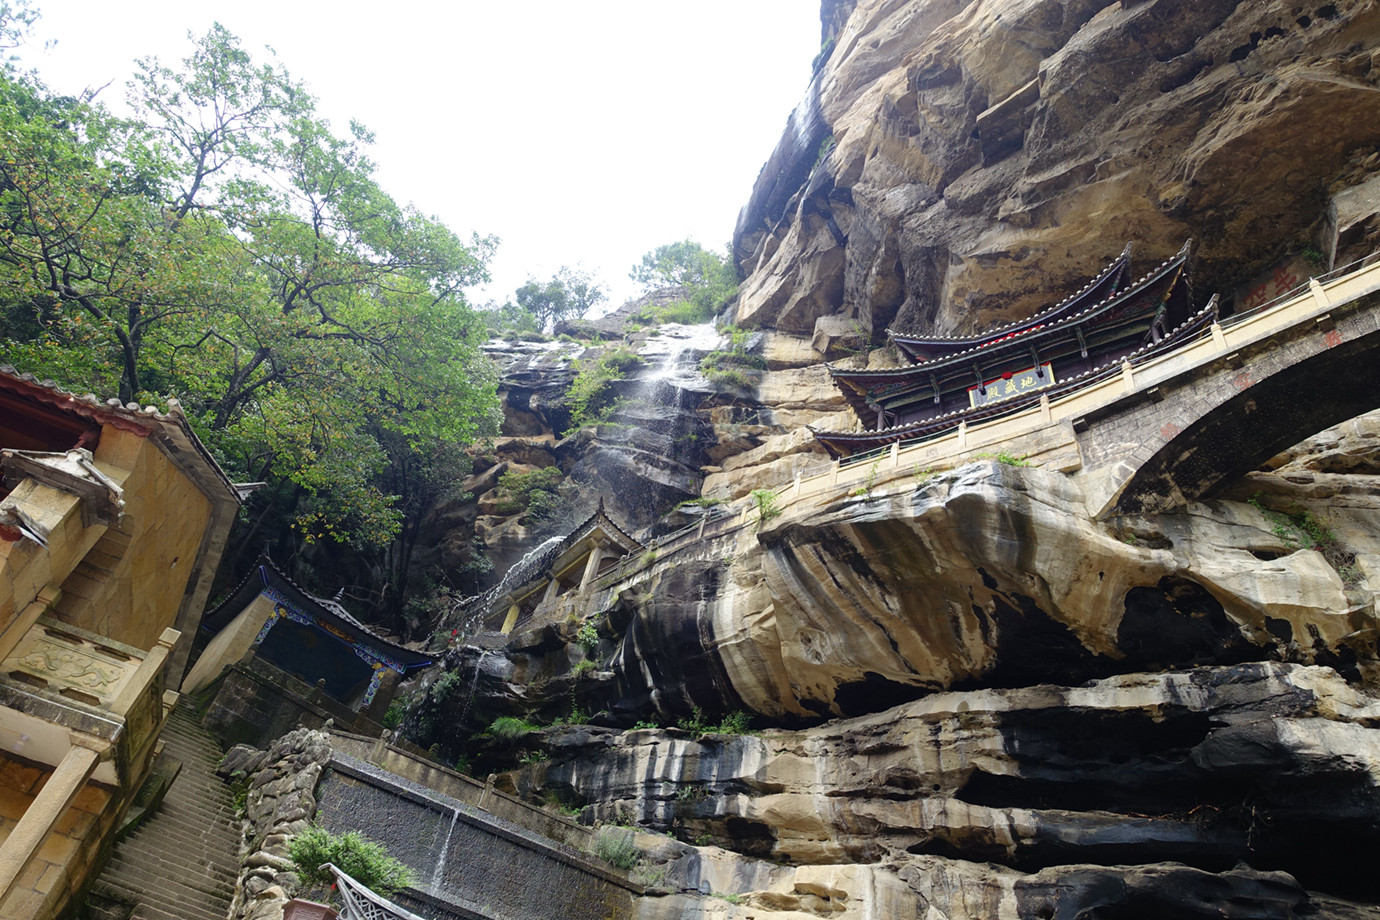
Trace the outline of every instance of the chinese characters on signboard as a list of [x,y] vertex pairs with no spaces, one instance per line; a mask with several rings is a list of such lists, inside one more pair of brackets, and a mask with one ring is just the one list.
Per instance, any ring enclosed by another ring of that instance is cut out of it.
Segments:
[[996,379],[986,382],[983,386],[969,388],[971,406],[975,407],[1035,391],[1052,385],[1055,381],[1052,366],[1048,363],[1039,366],[1003,375]]

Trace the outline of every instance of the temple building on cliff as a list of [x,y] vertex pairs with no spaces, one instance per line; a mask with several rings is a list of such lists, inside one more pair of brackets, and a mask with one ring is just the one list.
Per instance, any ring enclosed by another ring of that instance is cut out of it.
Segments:
[[184,693],[215,689],[202,724],[222,738],[232,742],[265,743],[301,724],[320,727],[328,718],[341,727],[378,734],[384,714],[402,677],[433,664],[432,656],[386,639],[351,615],[338,600],[313,596],[291,580],[264,556],[227,599],[204,616],[199,637],[200,653],[183,683]]
[[848,457],[903,442],[927,439],[965,423],[972,424],[1023,409],[1045,397],[1054,398],[1118,371],[1124,361],[1137,362],[1195,338],[1217,319],[1217,297],[1196,313],[1192,308],[1189,240],[1178,253],[1138,280],[1130,281],[1130,245],[1097,276],[1071,297],[1026,319],[976,335],[916,336],[888,333],[909,367],[873,370],[848,370],[828,366],[832,379],[867,430],[848,432],[813,431],[832,458]]
[[499,584],[476,600],[474,608],[487,631],[505,635],[536,617],[545,619],[556,618],[567,613],[572,599],[592,587],[600,577],[606,575],[631,556],[641,553],[644,547],[607,515],[602,497],[592,514],[562,538],[553,538],[510,569]]

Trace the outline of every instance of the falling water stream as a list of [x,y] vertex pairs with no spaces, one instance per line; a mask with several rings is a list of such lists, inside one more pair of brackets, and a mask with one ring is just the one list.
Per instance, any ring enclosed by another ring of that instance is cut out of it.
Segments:
[[[712,321],[696,325],[670,324],[660,327],[661,335],[648,338],[638,350],[652,365],[651,369],[640,378],[647,388],[647,395],[652,398],[662,386],[685,389],[705,386],[704,378],[698,373],[698,357],[722,346],[723,338]],[[696,358],[693,362],[686,362],[687,353]]]
[[558,535],[547,539],[526,553],[520,560],[510,567],[498,584],[485,597],[486,602],[499,598],[507,589],[514,579],[527,576],[534,561],[539,559],[548,549],[562,541],[563,537]]
[[456,824],[459,818],[459,808],[451,808],[452,819],[435,862],[430,882],[430,888],[435,893],[441,893],[444,889],[443,870],[445,866]]
[[483,660],[489,654],[489,650],[485,649],[481,649],[480,654],[475,664],[474,675],[471,682],[468,695],[457,724],[464,725],[477,691],[477,686],[481,673]]

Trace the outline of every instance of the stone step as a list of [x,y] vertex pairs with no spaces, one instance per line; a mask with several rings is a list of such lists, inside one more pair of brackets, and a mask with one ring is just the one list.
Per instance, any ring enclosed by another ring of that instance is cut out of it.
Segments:
[[115,883],[102,879],[93,887],[93,893],[114,899],[133,900],[137,902],[130,920],[225,920],[229,910],[228,900],[224,912],[220,912],[218,904],[210,905],[192,892],[173,892],[174,896],[181,894],[181,899],[176,904],[170,900],[161,907],[146,900],[147,894],[142,888]]
[[204,856],[211,862],[226,865],[238,864],[239,835],[206,835],[195,827],[175,825],[164,823],[145,835],[139,835],[136,842],[135,834],[130,835],[131,851],[158,853],[166,851],[175,855],[189,855]]
[[206,750],[200,747],[188,744],[176,736],[165,736],[169,748],[173,748],[179,751],[181,755],[187,759],[212,768],[210,772],[214,774],[214,768],[218,766],[222,756],[217,749]]
[[175,732],[166,731],[162,738],[168,742],[168,746],[175,746],[191,760],[194,760],[209,767],[221,767],[221,750],[199,745],[183,735],[179,735]]
[[199,763],[213,767],[218,766],[223,755],[215,748],[207,749],[188,743],[185,739],[173,735],[164,737],[170,747],[175,746],[184,756]]
[[[168,850],[176,853],[237,854],[240,838],[237,830],[222,826],[216,826],[199,819],[192,821],[166,820],[151,828],[142,826],[126,838],[132,842],[131,849],[150,851]],[[222,858],[222,862],[236,862]]]
[[[237,872],[222,864],[219,865],[195,854],[178,854],[166,851],[157,853],[136,851],[120,854],[110,864],[113,872],[123,876],[130,876],[142,872],[157,876],[161,873],[168,877],[176,878],[193,887],[216,891],[227,886],[232,892]],[[174,873],[168,871],[173,869],[179,870]]]
[[171,787],[165,799],[175,806],[197,810],[233,814],[234,807],[232,792],[225,786],[220,784],[212,785],[200,785],[190,784],[173,797]]
[[179,887],[228,900],[233,895],[234,878],[221,873],[214,873],[205,866],[163,859],[141,860],[133,863],[126,858],[119,858],[110,865],[110,881],[126,883],[143,888],[146,892]]
[[186,904],[200,905],[213,912],[227,910],[234,891],[232,883],[188,884],[185,879],[190,873],[178,867],[166,867],[160,871],[121,865],[102,877],[100,881],[125,892],[126,896],[141,904],[151,904],[169,909]]
[[232,806],[213,803],[200,803],[193,800],[187,801],[172,798],[170,794],[164,801],[162,811],[170,815],[173,821],[191,823],[203,822],[222,826],[238,828],[238,818]]
[[175,708],[162,733],[166,754],[183,762],[181,773],[168,790],[159,809],[117,845],[112,859],[93,888],[95,895],[138,903],[131,920],[226,920],[239,868],[239,823],[230,789],[214,774],[222,755],[214,739],[197,725],[189,712]]
[[147,832],[142,827],[132,834],[126,839],[133,840],[138,839],[142,841],[146,832],[155,838],[161,838],[173,842],[179,851],[214,854],[222,854],[228,852],[237,852],[240,840],[240,834],[217,828],[176,825],[171,825],[165,822],[153,830]]
[[[164,803],[165,807],[162,811],[168,818],[165,824],[184,827],[196,831],[205,831],[207,836],[213,840],[228,839],[238,842],[239,819],[232,812],[183,807],[178,807],[176,803]],[[143,828],[139,828],[135,833],[143,832]]]

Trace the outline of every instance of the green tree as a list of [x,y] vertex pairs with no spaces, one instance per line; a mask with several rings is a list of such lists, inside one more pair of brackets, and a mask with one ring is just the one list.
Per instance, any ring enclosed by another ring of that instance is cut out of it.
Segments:
[[548,281],[540,281],[530,277],[515,293],[517,306],[535,318],[538,329],[542,330],[563,320],[582,316],[607,298],[606,292],[587,272],[562,266]]
[[641,261],[633,266],[628,276],[646,291],[675,286],[704,286],[722,283],[727,267],[732,263],[724,256],[706,249],[691,239],[663,245],[643,255]]
[[731,258],[706,249],[689,239],[661,246],[643,256],[629,274],[646,292],[674,286],[684,288],[685,297],[683,301],[643,314],[643,320],[657,322],[703,322],[712,318],[728,304],[737,293],[736,269]]
[[[31,28],[41,14],[26,0],[0,0],[0,50],[11,50],[23,44]],[[13,61],[13,56],[6,60]]]
[[497,334],[506,332],[521,333],[539,333],[541,329],[537,319],[532,313],[512,302],[508,301],[500,305],[491,302],[484,307],[482,315],[491,334]]
[[300,546],[327,538],[361,547],[386,547],[401,527],[397,493],[383,488],[390,468],[494,429],[496,375],[481,351],[485,326],[464,301],[463,288],[483,280],[494,240],[462,240],[432,217],[396,202],[374,181],[369,132],[354,124],[342,136],[315,114],[315,100],[277,64],[256,65],[231,34],[215,25],[177,71],[146,59],[129,91],[137,119],[119,120],[90,100],[53,96],[36,78],[0,73],[0,331],[8,359],[70,385],[147,402],[174,394],[233,476],[269,480],[276,507],[257,527],[287,526]]

